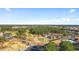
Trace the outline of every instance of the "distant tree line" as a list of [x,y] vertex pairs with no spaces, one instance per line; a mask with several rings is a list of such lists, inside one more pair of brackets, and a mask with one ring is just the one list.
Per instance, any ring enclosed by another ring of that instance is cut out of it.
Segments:
[[58,27],[41,27],[37,26],[39,27],[34,27],[30,28],[30,33],[35,34],[40,34],[53,33],[64,33],[62,34],[66,35],[66,31],[65,33],[64,28]]

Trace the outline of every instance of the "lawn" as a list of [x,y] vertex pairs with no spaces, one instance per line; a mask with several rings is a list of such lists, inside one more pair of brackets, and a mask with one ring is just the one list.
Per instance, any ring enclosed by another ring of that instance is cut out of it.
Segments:
[[44,42],[45,41],[44,38],[38,38],[39,41]]

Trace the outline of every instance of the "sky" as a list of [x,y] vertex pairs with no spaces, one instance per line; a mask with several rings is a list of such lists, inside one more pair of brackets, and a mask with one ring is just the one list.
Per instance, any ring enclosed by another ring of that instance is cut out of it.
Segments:
[[56,25],[79,25],[79,9],[77,8],[0,8],[0,24],[41,24]]

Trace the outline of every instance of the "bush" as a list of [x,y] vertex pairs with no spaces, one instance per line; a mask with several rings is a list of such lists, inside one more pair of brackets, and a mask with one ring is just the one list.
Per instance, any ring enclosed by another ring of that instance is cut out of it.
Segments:
[[58,50],[55,43],[53,42],[52,42],[48,43],[48,44],[44,46],[44,50],[47,51],[57,51]]
[[60,45],[60,51],[74,51],[75,49],[72,43],[68,41],[62,41]]

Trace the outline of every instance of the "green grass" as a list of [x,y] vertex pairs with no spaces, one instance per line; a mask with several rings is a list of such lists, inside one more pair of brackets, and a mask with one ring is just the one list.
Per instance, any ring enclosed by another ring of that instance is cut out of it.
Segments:
[[44,38],[38,38],[39,41],[44,42]]

